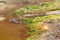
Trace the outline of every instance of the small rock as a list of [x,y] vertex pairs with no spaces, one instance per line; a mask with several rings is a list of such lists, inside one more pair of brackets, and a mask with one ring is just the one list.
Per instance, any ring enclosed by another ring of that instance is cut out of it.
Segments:
[[3,21],[7,18],[2,17],[0,17],[0,21]]
[[8,21],[12,22],[17,23],[22,23],[22,21],[16,18],[13,18]]
[[51,11],[46,13],[46,15],[56,14],[60,14],[60,10],[56,10],[58,11]]

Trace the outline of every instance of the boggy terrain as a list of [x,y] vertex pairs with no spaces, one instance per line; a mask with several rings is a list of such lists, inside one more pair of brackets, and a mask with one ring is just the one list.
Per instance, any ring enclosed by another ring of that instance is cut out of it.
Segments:
[[[29,6],[27,4],[19,4],[19,5],[16,5],[16,4],[8,4],[7,6],[9,6],[9,7],[4,6],[3,8],[0,8],[1,10],[0,10],[0,16],[3,16],[5,19],[4,21],[0,21],[0,40],[24,40],[26,38],[30,36],[26,33],[26,31],[29,31],[30,28],[28,28],[27,24],[24,23],[23,21],[17,24],[17,23],[9,21],[11,18],[13,18],[17,16],[15,14],[14,15],[12,11],[16,10],[16,9],[19,9],[21,7]],[[41,38],[39,37],[36,40],[40,40],[41,39],[41,40],[45,40],[46,39],[46,40],[56,40],[59,39],[60,36],[58,36],[57,34],[56,35],[57,35],[57,39],[51,39],[50,36],[48,37],[48,39],[47,38],[46,36],[50,35],[50,32],[47,33],[46,34],[43,34],[41,35]],[[49,26],[51,26],[52,29],[50,30],[51,31],[51,33],[55,31],[58,31],[59,27],[56,27],[57,24],[59,26],[58,24],[59,24],[59,21],[56,22],[55,21],[51,23],[51,25],[47,23]],[[60,35],[60,33],[58,32],[59,34]],[[5,7],[5,9],[3,9]],[[52,24],[52,23],[54,23],[54,24]],[[52,27],[51,25],[53,25]],[[46,23],[46,22],[45,22]],[[54,26],[54,27],[53,27]],[[57,32],[56,32],[57,33]],[[54,34],[54,33],[53,33]],[[46,35],[47,34],[47,35]],[[55,36],[54,36],[55,37]]]

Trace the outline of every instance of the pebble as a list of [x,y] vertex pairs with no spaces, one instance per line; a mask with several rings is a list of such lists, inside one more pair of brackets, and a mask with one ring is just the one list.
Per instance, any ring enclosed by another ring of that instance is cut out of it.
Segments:
[[13,18],[9,20],[10,22],[17,23],[22,23],[22,21],[17,18]]
[[0,21],[3,21],[7,18],[4,17],[0,17]]
[[56,14],[60,14],[60,10],[56,10],[58,11],[51,11],[46,13],[46,15]]

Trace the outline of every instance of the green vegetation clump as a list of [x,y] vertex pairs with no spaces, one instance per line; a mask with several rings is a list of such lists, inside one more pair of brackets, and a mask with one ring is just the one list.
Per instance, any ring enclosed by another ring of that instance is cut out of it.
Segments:
[[[26,33],[30,34],[30,37],[26,39],[29,40],[35,40],[35,38],[39,35],[40,35],[44,32],[46,31],[42,31],[38,29],[37,30],[37,25],[36,27],[37,23],[42,22],[53,19],[53,20],[60,19],[60,14],[56,14],[58,15],[50,15],[40,16],[33,18],[34,17],[30,18],[26,18],[22,19],[28,24],[28,26],[31,30],[28,32]],[[58,0],[57,0],[53,2],[45,2],[40,4],[42,5],[36,5],[30,6],[23,8],[21,8],[15,11],[15,13],[20,15],[21,14],[27,14],[28,10],[31,10],[33,12],[32,10],[52,10],[50,11],[56,10],[60,10],[60,1]]]
[[30,23],[41,22],[52,19],[59,19],[60,18],[60,14],[56,14],[58,15],[51,15],[41,16],[33,18],[24,18],[23,20],[28,23]]
[[24,14],[28,11],[27,10],[26,8],[20,8],[20,9],[15,11],[16,14]]
[[30,34],[30,37],[26,39],[29,40],[35,40],[35,38],[42,34],[42,33],[46,31],[45,29],[44,31],[37,29],[37,26],[36,25],[40,22],[42,22],[53,19],[53,20],[60,19],[60,14],[58,15],[59,14],[55,15],[51,15],[41,16],[33,18],[25,18],[24,20],[28,25],[28,26],[31,30],[28,32],[26,33]]
[[25,14],[29,11],[27,10],[32,10],[30,11],[35,10],[60,10],[60,1],[58,0],[57,1],[49,2],[45,2],[40,4],[42,5],[38,5],[28,6],[24,8],[21,8],[15,11],[16,14]]

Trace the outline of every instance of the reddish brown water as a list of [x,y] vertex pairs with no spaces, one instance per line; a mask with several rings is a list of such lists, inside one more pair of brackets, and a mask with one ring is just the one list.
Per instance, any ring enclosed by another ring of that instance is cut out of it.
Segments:
[[6,19],[5,21],[0,22],[0,40],[25,40],[23,39],[29,36],[26,34],[26,31],[30,30],[29,29],[26,25],[25,23],[21,23],[17,24],[12,22],[9,22],[9,19],[15,16],[16,15],[14,15],[10,12],[9,11],[3,14],[7,14],[5,15]]

